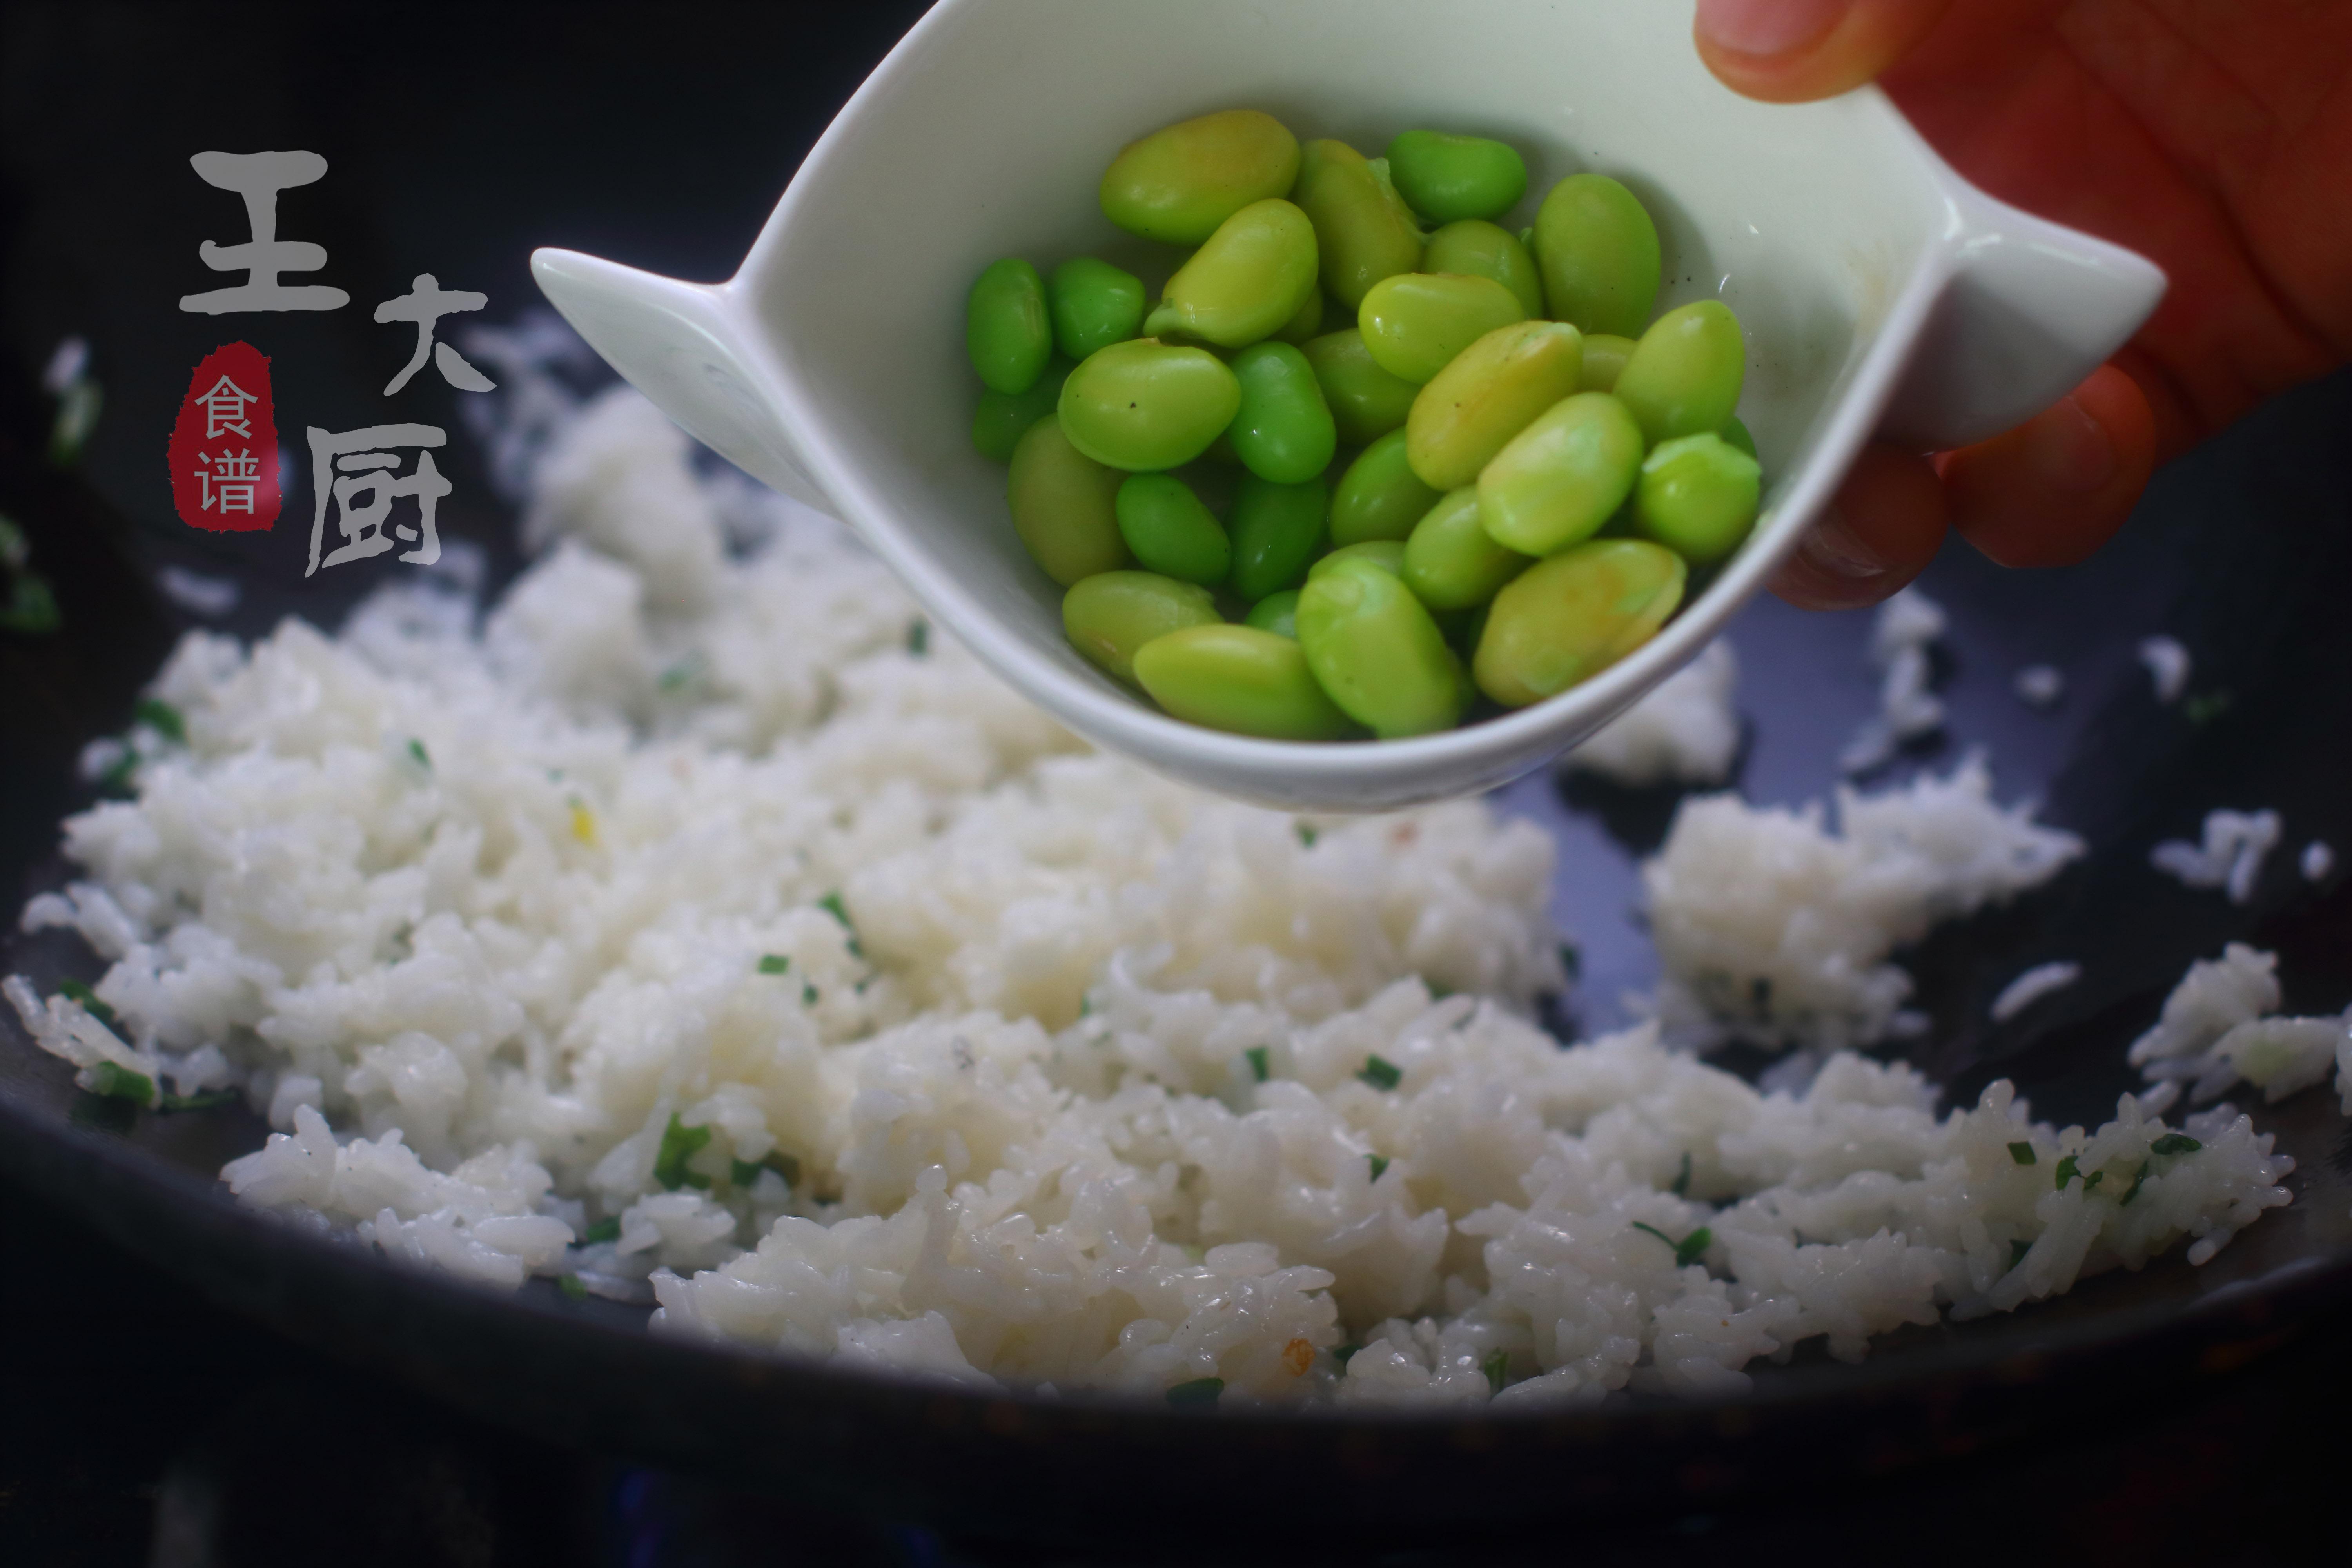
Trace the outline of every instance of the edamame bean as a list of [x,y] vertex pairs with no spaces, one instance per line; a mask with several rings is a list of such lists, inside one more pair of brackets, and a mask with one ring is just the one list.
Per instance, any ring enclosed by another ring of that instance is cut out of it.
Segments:
[[1414,400],[1405,426],[1411,468],[1421,480],[1435,496],[1473,482],[1490,459],[1542,412],[1577,391],[1581,362],[1581,335],[1575,327],[1557,321],[1529,321],[1497,329],[1475,342],[1423,387]]
[[1061,388],[1072,367],[1067,361],[1057,359],[1050,363],[1045,374],[1026,391],[1014,395],[984,390],[977,403],[971,427],[972,445],[982,455],[999,462],[1008,462],[1019,440],[1037,420],[1054,415]]
[[1530,253],[1520,240],[1496,225],[1474,218],[1447,224],[1428,237],[1420,268],[1428,273],[1449,273],[1488,278],[1509,288],[1521,305],[1523,318],[1538,318],[1544,314],[1541,276]]
[[1095,461],[1127,470],[1157,471],[1176,468],[1200,456],[1230,424],[1240,405],[1240,386],[1231,369],[1206,350],[1142,339],[1111,344],[1084,360],[1066,380],[1057,405],[1060,423],[1073,447]]
[[1719,300],[1697,301],[1665,313],[1643,334],[1619,376],[1614,394],[1627,405],[1651,444],[1718,429],[1733,417],[1744,377],[1744,342],[1737,316]]
[[1359,328],[1369,353],[1381,367],[1408,382],[1425,384],[1470,344],[1492,331],[1527,319],[1518,300],[1507,287],[1493,279],[1477,276],[1413,272],[1395,275],[1375,284],[1366,292],[1359,312]]
[[1240,352],[1230,365],[1242,391],[1239,407],[1229,431],[1233,447],[1241,463],[1258,478],[1279,484],[1298,484],[1321,475],[1331,462],[1337,446],[1336,426],[1311,365],[1299,349],[1287,343],[1260,342]]
[[1442,492],[1420,479],[1411,460],[1407,432],[1392,431],[1366,447],[1345,471],[1333,492],[1329,530],[1334,545],[1345,546],[1370,540],[1404,540]]
[[1322,332],[1325,313],[1325,298],[1319,285],[1308,290],[1297,311],[1289,321],[1273,334],[1275,340],[1297,345],[1303,345]]
[[1336,549],[1314,562],[1306,574],[1309,582],[1346,563],[1361,562],[1394,575],[1402,576],[1405,544],[1396,540],[1370,540]]
[[1043,374],[1054,344],[1043,281],[1031,263],[1018,258],[1004,258],[985,268],[972,286],[967,300],[966,344],[969,360],[985,385],[991,390],[1013,395],[1027,391]]
[[1087,457],[1069,441],[1058,419],[1040,419],[1020,438],[1012,457],[1006,493],[1016,533],[1050,579],[1066,588],[1088,576],[1127,566],[1129,559],[1117,522],[1116,497],[1124,475]]
[[1643,457],[1643,432],[1623,405],[1608,393],[1580,393],[1562,400],[1527,426],[1480,472],[1476,486],[1483,527],[1496,542],[1531,556],[1545,556],[1587,540],[1607,521],[1633,490]]
[[1069,588],[1063,601],[1063,618],[1066,637],[1087,658],[1120,680],[1134,680],[1133,656],[1143,644],[1167,633],[1191,626],[1223,624],[1211,595],[1202,587],[1149,572],[1112,571],[1084,578]]
[[1231,588],[1244,600],[1256,601],[1300,583],[1325,538],[1328,486],[1319,476],[1299,484],[1274,484],[1245,472],[1238,481],[1229,518],[1233,561]]
[[1489,219],[1507,211],[1525,194],[1528,174],[1519,153],[1505,142],[1479,137],[1418,130],[1401,133],[1388,146],[1387,156],[1394,186],[1414,211],[1433,223],[1445,224],[1466,219]]
[[1612,392],[1624,365],[1636,345],[1633,340],[1614,334],[1589,333],[1584,337],[1583,362],[1580,383],[1580,391]]
[[1132,658],[1136,681],[1171,716],[1224,731],[1278,740],[1325,741],[1344,738],[1353,728],[1347,716],[1322,689],[1311,671],[1298,640],[1253,626],[1202,626],[1171,632],[1144,644]]
[[1411,213],[1381,172],[1352,148],[1337,141],[1318,140],[1303,146],[1293,198],[1313,222],[1324,288],[1349,311],[1359,308],[1366,291],[1382,278],[1417,268],[1423,237]]
[[1547,195],[1535,223],[1536,250],[1550,315],[1587,331],[1633,337],[1641,333],[1650,316],[1661,278],[1661,251],[1654,224],[1632,192],[1616,180],[1595,173],[1564,178]]
[[1308,579],[1296,609],[1298,643],[1316,680],[1339,709],[1383,739],[1402,738],[1449,728],[1457,721],[1465,705],[1457,661],[1430,615],[1396,575],[1361,560],[1349,560]]
[[1317,235],[1305,212],[1286,200],[1269,199],[1246,205],[1225,221],[1169,281],[1161,304],[1145,320],[1144,331],[1153,338],[1172,333],[1201,339],[1225,348],[1237,348],[1267,337],[1291,321],[1317,285]]
[[1746,538],[1759,511],[1761,468],[1755,458],[1712,432],[1661,442],[1643,462],[1634,497],[1634,523],[1641,533],[1673,549],[1693,566],[1710,565],[1729,556]]
[[1272,117],[1253,110],[1233,110],[1208,114],[1168,126],[1124,147],[1105,174],[1099,188],[1100,205],[1111,221],[1129,232],[1174,244],[1200,244],[1230,216],[1255,201],[1284,195],[1291,189],[1299,169],[1300,148],[1293,133]]
[[1760,458],[1753,437],[1742,421],[1736,416],[1727,420],[1718,434],[1728,443],[1753,458]]
[[1404,425],[1419,388],[1381,368],[1370,357],[1358,328],[1351,327],[1311,339],[1303,348],[1334,417],[1339,438],[1346,445],[1361,447]]
[[1048,284],[1048,303],[1055,346],[1072,361],[1081,360],[1104,346],[1138,336],[1146,310],[1146,291],[1139,278],[1092,257],[1077,257],[1065,262],[1054,271]]
[[1472,668],[1478,689],[1504,706],[1521,707],[1558,693],[1596,674],[1647,640],[1678,606],[1688,571],[1678,554],[1645,540],[1596,540],[1537,563],[1497,593],[1477,645]]
[[1268,595],[1255,604],[1244,618],[1245,625],[1296,639],[1296,608],[1301,591],[1297,589],[1286,589]]
[[1148,571],[1201,585],[1223,582],[1231,567],[1232,551],[1223,528],[1188,486],[1167,473],[1131,474],[1119,485],[1114,502],[1119,533],[1135,558]]
[[1406,584],[1432,612],[1469,611],[1486,605],[1505,584],[1532,563],[1531,557],[1496,543],[1482,525],[1477,488],[1465,486],[1443,497],[1418,523],[1404,546],[1401,574]]

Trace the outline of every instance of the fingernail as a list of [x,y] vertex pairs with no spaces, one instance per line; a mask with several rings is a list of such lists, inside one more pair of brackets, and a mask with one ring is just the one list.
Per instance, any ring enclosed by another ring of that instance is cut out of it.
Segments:
[[1848,0],[1698,0],[1696,26],[1702,37],[1723,49],[1751,56],[1776,57],[1821,38],[1848,9]]
[[2116,470],[2116,454],[2105,428],[2088,414],[2076,397],[2071,395],[2035,418],[2024,455],[2034,474],[2053,489],[2067,493],[2088,493],[2103,487]]
[[1886,574],[1887,564],[1867,547],[1833,506],[1826,510],[1801,541],[1797,554],[1831,578],[1863,583]]

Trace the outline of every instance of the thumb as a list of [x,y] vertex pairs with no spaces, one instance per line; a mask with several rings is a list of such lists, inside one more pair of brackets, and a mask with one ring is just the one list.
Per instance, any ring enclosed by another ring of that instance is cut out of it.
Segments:
[[1922,38],[1948,7],[1951,0],[1699,0],[1694,30],[1700,57],[1718,79],[1743,95],[1772,102],[1796,102],[1832,97],[1875,79]]

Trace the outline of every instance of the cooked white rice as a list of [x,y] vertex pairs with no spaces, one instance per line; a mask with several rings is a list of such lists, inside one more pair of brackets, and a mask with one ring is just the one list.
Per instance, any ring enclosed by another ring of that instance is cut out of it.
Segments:
[[2158,635],[2145,638],[2137,646],[2137,657],[2149,673],[2155,694],[2159,702],[2168,705],[2177,700],[2184,692],[2192,669],[2192,658],[2187,647],[2173,637]]
[[1734,703],[1738,681],[1738,661],[1729,640],[1718,638],[1619,717],[1565,755],[1563,765],[1571,770],[1596,773],[1631,787],[1647,787],[1664,784],[1721,784],[1728,776],[1741,740],[1741,723]]
[[2333,1067],[2347,1114],[2352,1114],[2352,1016],[2288,1017],[2273,1016],[2283,996],[2275,973],[2276,955],[2242,943],[2229,943],[2219,959],[2194,963],[2167,999],[2158,1021],[2129,1047],[2128,1059],[2154,1087],[2141,1097],[2144,1103],[2171,1104],[2185,1084],[2193,1103],[2209,1101],[2242,1081],[2262,1089],[2267,1104],[2321,1082]]
[[2068,961],[2053,961],[2028,969],[2018,975],[1997,994],[1989,1011],[1995,1023],[2006,1022],[2045,997],[2073,985],[2081,978],[2081,964]]
[[[1530,1002],[1563,983],[1547,919],[1550,841],[1474,801],[1384,818],[1309,823],[1203,795],[1081,747],[934,633],[841,530],[789,508],[766,552],[739,564],[720,549],[719,492],[690,477],[684,441],[630,393],[614,393],[549,458],[532,527],[557,543],[477,628],[467,599],[430,585],[386,590],[334,637],[290,621],[253,647],[192,634],[152,688],[184,716],[186,744],[139,734],[137,795],[72,817],[65,842],[84,877],[24,918],[78,930],[110,965],[96,989],[120,1026],[12,976],[5,993],[41,1045],[121,1092],[133,1073],[181,1093],[234,1085],[283,1131],[223,1173],[243,1200],[415,1263],[497,1286],[549,1274],[660,1306],[655,1326],[982,1385],[1013,1380],[1146,1392],[1213,1376],[1230,1399],[1514,1401],[1740,1386],[1745,1364],[1818,1337],[1843,1358],[1894,1326],[2010,1309],[2189,1239],[2199,1262],[2285,1194],[2270,1138],[2226,1110],[2191,1121],[2196,1152],[2153,1153],[2167,1130],[2129,1094],[2098,1131],[2036,1125],[2005,1082],[1948,1116],[1913,1070],[1832,1054],[1802,1092],[1765,1093],[1661,1042],[1654,1026],[1565,1049],[1527,1021]],[[1673,999],[1769,981],[1771,1000],[1735,1028],[1832,1048],[1884,1034],[1907,989],[1885,955],[1937,919],[2029,888],[2078,851],[2073,838],[1992,804],[1983,766],[1883,796],[1840,796],[1840,826],[1722,797],[1688,804],[1649,881]]]
[[2017,672],[2013,683],[2013,690],[2020,700],[2030,707],[2045,710],[2054,707],[2063,700],[2065,685],[2063,674],[2053,665],[2040,664],[2024,668]]
[[2282,823],[2277,812],[2266,809],[2245,813],[2216,808],[2202,820],[2200,843],[2168,839],[2156,845],[2149,855],[2152,867],[2195,889],[2221,889],[2233,904],[2249,902],[2266,858],[2282,838]]
[[1874,615],[1871,648],[1872,662],[1882,671],[1878,711],[1865,721],[1840,755],[1840,771],[1851,774],[1867,773],[1891,760],[1904,742],[1934,733],[1945,724],[1945,704],[1932,692],[1932,646],[1943,637],[1949,620],[1943,609],[1916,587],[1906,587],[1884,603]]

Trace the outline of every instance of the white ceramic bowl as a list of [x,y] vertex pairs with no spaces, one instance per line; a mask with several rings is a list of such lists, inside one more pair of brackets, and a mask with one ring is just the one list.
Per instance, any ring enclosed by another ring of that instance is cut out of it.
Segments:
[[[1090,739],[1209,788],[1294,809],[1380,809],[1479,790],[1531,769],[1582,738],[1697,652],[1786,555],[1874,430],[1928,449],[1984,438],[2061,396],[2128,337],[2162,294],[2163,275],[2137,256],[1992,201],[1952,173],[1875,89],[1794,108],[1746,101],[1714,81],[1695,56],[1685,0],[940,0],[861,88],[808,155],[735,278],[709,287],[662,279],[577,253],[542,249],[532,259],[540,286],[590,343],[684,427],[755,476],[853,523],[938,621],[1007,679]],[[1717,296],[1737,310],[1748,335],[1748,372],[1739,413],[1758,439],[1769,482],[1761,522],[1733,563],[1651,644],[1585,684],[1505,717],[1407,742],[1317,744],[1266,742],[1181,724],[1102,675],[1063,639],[1057,591],[1017,542],[1003,500],[1004,472],[968,445],[976,383],[962,355],[961,309],[971,280],[989,260],[1017,253],[1047,268],[1072,254],[1097,253],[1162,280],[1178,253],[1120,234],[1099,213],[1096,185],[1117,148],[1171,121],[1236,105],[1270,110],[1305,138],[1337,136],[1376,156],[1397,131],[1422,125],[1505,138],[1527,154],[1533,178],[1517,227],[1560,176],[1595,169],[1625,180],[1657,219],[1665,261],[1660,308]]]

